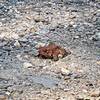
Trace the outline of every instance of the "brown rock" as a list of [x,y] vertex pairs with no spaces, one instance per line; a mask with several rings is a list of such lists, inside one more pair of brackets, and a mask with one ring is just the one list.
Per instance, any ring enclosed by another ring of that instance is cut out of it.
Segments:
[[47,46],[40,47],[38,48],[39,52],[39,55],[38,56],[42,58],[48,59],[52,59],[56,61],[59,60],[59,54],[61,58],[62,56],[62,58],[68,55],[68,54],[72,54],[71,53],[70,51],[67,51],[63,48],[53,43],[51,43]]

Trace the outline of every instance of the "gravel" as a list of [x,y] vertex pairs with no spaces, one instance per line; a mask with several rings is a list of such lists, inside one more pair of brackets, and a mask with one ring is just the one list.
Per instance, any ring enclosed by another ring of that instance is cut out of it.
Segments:
[[[97,62],[100,62],[100,14],[99,7],[100,3],[99,0],[1,0],[0,3],[0,99],[17,100],[27,100],[31,99],[38,100],[78,100],[82,99],[95,100],[99,100],[100,96],[100,64]],[[38,53],[37,48],[42,45],[48,45],[49,42],[53,42],[60,46],[70,50],[72,54],[58,61],[53,61],[49,59],[42,59],[37,57]]]

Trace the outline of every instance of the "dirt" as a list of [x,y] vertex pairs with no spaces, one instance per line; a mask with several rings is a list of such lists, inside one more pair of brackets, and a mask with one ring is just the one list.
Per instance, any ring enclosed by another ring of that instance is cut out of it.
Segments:
[[[5,0],[1,0],[0,3],[0,100],[6,100],[4,99],[11,100],[100,100],[100,59],[100,4],[99,0],[40,0]],[[50,59],[42,59],[36,56],[39,54],[37,47],[47,45],[51,42],[60,46],[66,50],[70,50],[71,54],[63,58],[59,58],[58,62]]]

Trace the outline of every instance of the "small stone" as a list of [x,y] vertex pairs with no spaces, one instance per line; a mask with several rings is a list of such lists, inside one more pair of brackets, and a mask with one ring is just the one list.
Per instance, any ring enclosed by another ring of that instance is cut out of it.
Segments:
[[82,74],[78,72],[76,72],[72,74],[72,78],[77,79],[77,78],[81,78],[82,76]]
[[67,92],[71,90],[67,88],[64,88],[64,92]]
[[11,93],[7,91],[5,94],[9,96]]
[[24,62],[23,65],[24,68],[29,68],[33,66],[32,64],[28,62]]
[[43,47],[47,44],[40,42],[35,46],[36,48]]
[[74,15],[70,15],[69,18],[71,19],[75,19],[77,17]]
[[21,61],[23,60],[20,54],[19,54],[15,57],[19,58],[17,59]]
[[59,54],[58,57],[59,58],[63,58],[63,55]]
[[14,44],[15,47],[19,48],[21,46],[18,40],[16,40],[16,42]]
[[100,65],[100,61],[95,62],[99,65]]
[[80,37],[78,35],[73,38],[75,39],[79,39]]
[[7,100],[7,98],[4,94],[0,93],[0,100]]
[[35,15],[34,18],[35,23],[36,22],[40,22],[44,21],[44,18],[40,15]]
[[62,75],[67,75],[68,77],[71,73],[71,71],[67,69],[63,68],[61,70]]
[[31,20],[32,18],[32,16],[26,16],[26,19]]
[[74,22],[72,20],[69,24],[69,26],[73,26],[74,24]]
[[3,25],[1,21],[0,24],[1,27]]
[[100,90],[99,89],[95,89],[97,90],[94,90],[90,93],[91,97],[99,97],[100,95]]
[[33,26],[30,30],[31,34],[32,33],[36,32],[36,30]]
[[29,41],[25,38],[21,38],[20,40],[19,38],[19,41],[25,43]]
[[92,38],[92,40],[96,41],[100,41],[100,32],[96,33],[95,34]]
[[81,95],[81,94],[77,96],[76,99],[77,100],[84,100],[84,95]]

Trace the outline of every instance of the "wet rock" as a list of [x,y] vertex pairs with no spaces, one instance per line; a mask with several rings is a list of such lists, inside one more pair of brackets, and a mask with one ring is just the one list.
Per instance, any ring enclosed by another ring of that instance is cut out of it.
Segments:
[[62,58],[68,55],[68,54],[72,54],[71,53],[70,51],[66,51],[65,49],[61,47],[56,45],[57,44],[51,43],[47,46],[41,47],[38,48],[39,52],[38,58],[39,57],[47,59],[52,59],[56,61],[59,60],[59,55],[62,55]]
[[73,38],[74,39],[79,39],[81,37],[78,35]]

